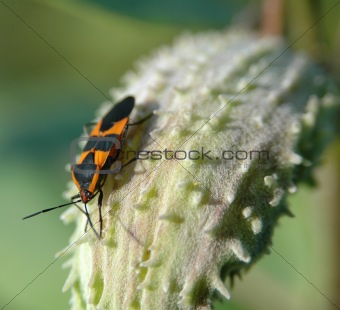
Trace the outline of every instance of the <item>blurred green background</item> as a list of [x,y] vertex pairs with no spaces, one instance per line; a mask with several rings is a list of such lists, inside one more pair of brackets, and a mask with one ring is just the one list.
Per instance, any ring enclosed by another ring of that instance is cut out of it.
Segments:
[[[64,225],[58,218],[62,211],[56,211],[25,221],[20,221],[24,215],[65,202],[61,196],[71,174],[64,169],[69,160],[69,143],[81,134],[83,124],[91,120],[95,111],[106,98],[111,87],[118,85],[120,76],[133,66],[134,61],[162,44],[169,44],[175,36],[185,30],[197,31],[223,28],[236,20],[249,23],[249,11],[256,15],[260,10],[260,1],[232,0],[181,0],[75,1],[58,0],[16,1],[3,0],[0,4],[0,137],[1,141],[0,158],[1,221],[0,290],[0,306],[2,307],[20,293],[5,309],[11,310],[68,309],[70,294],[60,292],[69,271],[61,268],[64,257],[55,262],[21,293],[22,289],[54,261],[54,254],[66,246],[73,227]],[[340,143],[334,142],[323,157],[324,165],[315,172],[320,186],[314,190],[303,186],[290,200],[295,219],[282,218],[273,239],[273,247],[323,293],[336,304],[340,305],[339,230],[339,202],[339,171]],[[331,303],[275,252],[261,260],[241,280],[236,280],[231,301],[216,302],[216,309],[335,309]],[[319,60],[331,69],[336,79],[339,66],[338,56],[340,48],[339,5],[294,46],[315,52],[315,42],[318,42]],[[292,42],[336,1],[313,1],[289,1],[286,14],[285,31],[288,42]]]

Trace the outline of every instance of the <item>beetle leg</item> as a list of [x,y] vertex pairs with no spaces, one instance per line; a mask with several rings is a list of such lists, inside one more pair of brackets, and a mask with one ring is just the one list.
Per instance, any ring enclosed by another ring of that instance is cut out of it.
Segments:
[[90,218],[90,216],[88,212],[86,204],[84,204],[86,215],[89,223],[91,227],[95,233],[98,239],[100,239],[100,237],[97,232],[94,228],[94,227]]
[[153,116],[153,113],[150,113],[150,114],[138,121],[134,123],[131,123],[126,125],[127,127],[141,124],[142,123]]
[[102,215],[102,209],[101,211],[102,205],[103,196],[103,192],[100,188],[99,192],[98,205],[99,214],[100,230],[100,238],[102,235],[102,226],[103,222]]

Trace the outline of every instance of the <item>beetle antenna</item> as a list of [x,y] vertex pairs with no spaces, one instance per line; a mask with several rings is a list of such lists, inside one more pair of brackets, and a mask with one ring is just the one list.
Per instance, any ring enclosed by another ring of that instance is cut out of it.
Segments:
[[81,202],[81,200],[77,200],[79,201],[76,201],[64,204],[54,207],[45,209],[40,211],[24,217],[23,219],[22,217],[23,220],[29,218],[30,218],[42,213],[48,212],[52,210],[60,208],[73,204],[80,202]]

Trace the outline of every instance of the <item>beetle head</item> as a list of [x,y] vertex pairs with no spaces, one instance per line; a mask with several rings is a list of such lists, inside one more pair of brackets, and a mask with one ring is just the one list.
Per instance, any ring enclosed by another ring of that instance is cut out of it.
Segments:
[[91,192],[86,189],[81,189],[80,194],[79,192],[80,196],[80,197],[83,203],[87,203],[90,199],[91,201],[91,199],[93,195]]

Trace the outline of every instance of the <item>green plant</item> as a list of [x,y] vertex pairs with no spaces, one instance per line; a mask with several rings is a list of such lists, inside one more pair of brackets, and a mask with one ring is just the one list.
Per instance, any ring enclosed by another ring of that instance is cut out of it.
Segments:
[[[73,288],[72,309],[210,309],[212,298],[217,291],[228,299],[230,295],[223,282],[249,267],[269,249],[273,230],[280,216],[289,212],[286,202],[287,195],[295,191],[300,181],[311,182],[311,170],[318,161],[319,155],[332,136],[335,113],[339,98],[333,85],[324,72],[310,61],[306,55],[291,53],[280,39],[259,37],[237,29],[222,32],[210,32],[196,35],[186,34],[177,39],[172,47],[162,47],[149,58],[140,61],[135,71],[126,74],[121,88],[111,90],[113,98],[118,100],[126,95],[135,95],[138,105],[133,118],[151,108],[155,115],[143,128],[130,130],[125,150],[184,150],[211,151],[207,156],[194,160],[141,160],[125,169],[120,175],[109,177],[104,187],[104,238],[100,243],[91,231],[84,235],[85,217],[80,217],[77,208],[71,208],[62,215],[65,222],[77,221],[77,228],[71,240],[73,252],[70,262],[71,272],[63,289]],[[96,201],[90,205],[93,223],[98,221]],[[70,196],[76,192],[74,186],[70,191]],[[107,105],[98,114],[103,115]],[[221,154],[229,155],[222,160]]]

